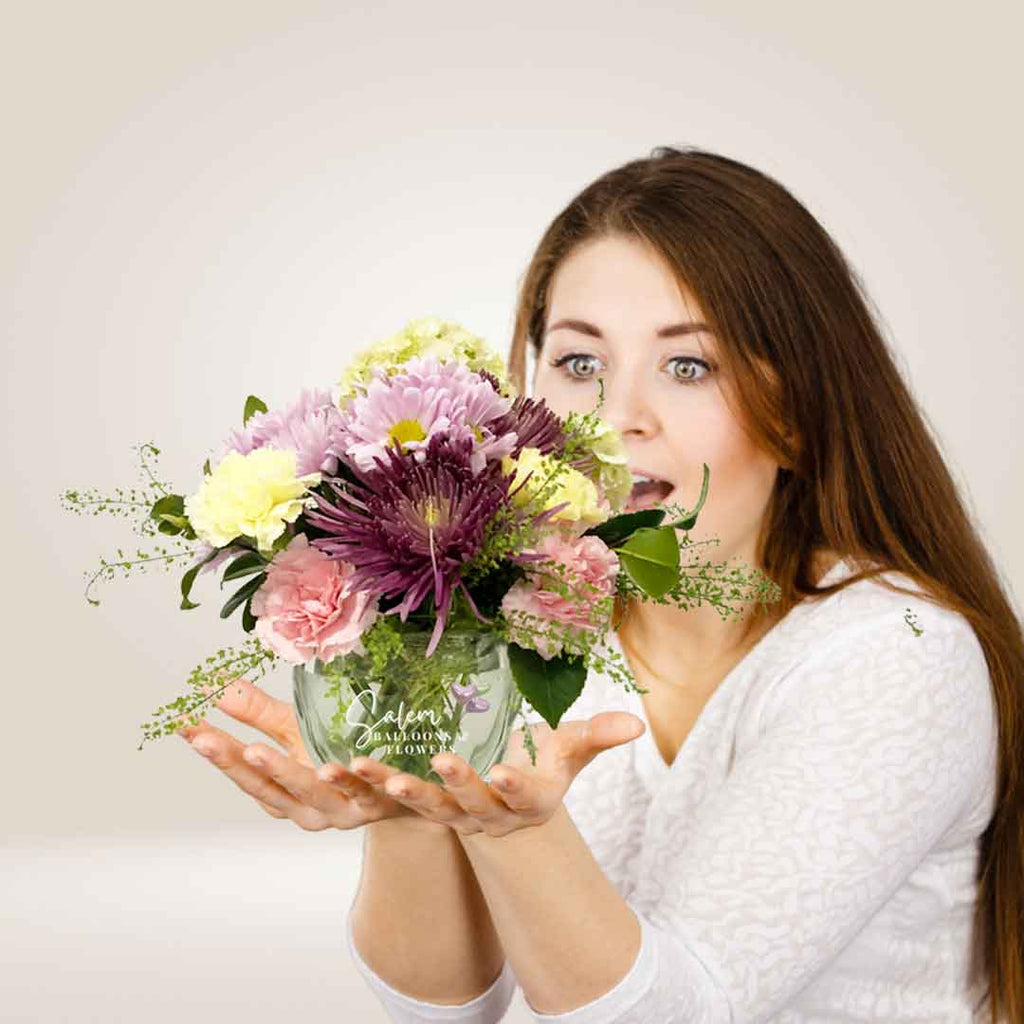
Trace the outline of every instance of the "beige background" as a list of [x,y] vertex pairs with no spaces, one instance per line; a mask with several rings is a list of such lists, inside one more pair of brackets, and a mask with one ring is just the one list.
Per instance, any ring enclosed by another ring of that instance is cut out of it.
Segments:
[[[194,663],[243,634],[221,628],[217,585],[207,577],[193,595],[202,608],[178,612],[178,569],[99,584],[100,608],[85,603],[85,575],[139,543],[122,520],[73,517],[59,508],[63,489],[136,485],[135,442],[162,446],[161,475],[180,491],[195,489],[202,464],[256,392],[272,407],[291,401],[302,386],[329,385],[354,350],[426,313],[454,318],[506,349],[517,281],[544,227],[576,190],[610,167],[664,144],[697,144],[749,162],[780,178],[830,230],[868,285],[892,343],[1009,586],[1019,595],[1024,572],[1019,282],[1022,272],[1020,5],[1012,2],[692,3],[638,7],[607,2],[543,3],[110,2],[9,4],[0,35],[4,144],[0,270],[3,293],[6,500],[2,503],[8,679],[3,760],[5,833],[0,892],[11,930],[0,934],[14,981],[13,1020],[151,1020],[189,1012],[200,1022],[242,1010],[255,1022],[300,1008],[358,1022],[386,1018],[349,963],[339,925],[359,874],[359,834],[308,834],[272,819],[175,737],[137,750],[141,722],[180,692]],[[285,672],[265,684],[283,698],[291,685]],[[526,1020],[519,995],[508,1020]]]

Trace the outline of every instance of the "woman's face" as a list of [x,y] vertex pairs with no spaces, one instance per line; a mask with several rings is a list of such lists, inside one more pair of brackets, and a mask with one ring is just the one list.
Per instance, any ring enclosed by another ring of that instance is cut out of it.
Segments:
[[604,381],[604,403],[600,414],[622,432],[635,482],[640,474],[661,483],[635,486],[631,507],[642,507],[658,499],[693,509],[699,496],[704,462],[709,466],[709,491],[690,539],[719,538],[720,544],[701,553],[715,563],[738,556],[753,566],[756,540],[779,465],[755,446],[724,400],[728,384],[718,369],[715,338],[705,329],[695,329],[703,317],[694,296],[680,290],[663,260],[637,239],[613,235],[584,245],[559,264],[550,287],[546,328],[533,379],[533,396],[544,399],[558,415],[592,410],[598,402],[598,376]]

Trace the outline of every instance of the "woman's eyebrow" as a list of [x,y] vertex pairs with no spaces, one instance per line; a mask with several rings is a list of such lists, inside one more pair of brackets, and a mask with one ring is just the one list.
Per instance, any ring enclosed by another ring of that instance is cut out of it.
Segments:
[[[666,338],[676,337],[701,332],[709,332],[710,328],[702,322],[686,322],[669,325],[661,328],[656,332],[657,337]],[[546,329],[546,334],[562,328],[570,329],[602,340],[603,336],[598,328],[594,325],[582,320],[570,318],[566,318],[558,321]]]

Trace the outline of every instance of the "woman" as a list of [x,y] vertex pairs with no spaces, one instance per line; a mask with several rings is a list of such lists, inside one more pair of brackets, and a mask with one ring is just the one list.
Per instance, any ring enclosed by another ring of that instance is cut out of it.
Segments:
[[[694,535],[719,538],[719,556],[759,567],[783,589],[781,602],[723,623],[715,609],[641,605],[628,609],[616,637],[645,695],[592,679],[558,731],[545,733],[536,771],[514,745],[487,785],[459,757],[442,757],[455,771],[444,790],[361,757],[347,771],[313,770],[302,754],[291,709],[250,687],[229,691],[221,708],[284,743],[290,757],[203,726],[216,763],[271,813],[310,828],[367,824],[362,886],[349,918],[350,952],[395,1019],[498,1021],[518,982],[537,1019],[573,1021],[938,1020],[1024,1019],[1024,710],[1022,629],[924,421],[893,363],[855,274],[817,221],[778,183],[742,163],[705,151],[662,147],[599,178],[576,197],[547,229],[522,281],[510,362],[521,389],[532,352],[534,392],[560,413],[593,407],[603,380],[606,416],[622,431],[637,482],[635,498],[692,504],[706,461],[712,484]],[[265,774],[242,758],[262,755]]]

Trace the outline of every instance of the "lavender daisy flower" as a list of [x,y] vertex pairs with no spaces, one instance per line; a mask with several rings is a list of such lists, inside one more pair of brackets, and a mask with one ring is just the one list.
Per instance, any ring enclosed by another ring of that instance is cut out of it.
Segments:
[[472,443],[470,464],[474,473],[480,473],[488,461],[498,460],[511,453],[516,440],[506,429],[499,437],[488,426],[509,411],[511,403],[480,375],[458,362],[416,357],[403,364],[399,372],[389,376],[377,375],[363,392],[347,404],[333,435],[334,450],[361,471],[372,471],[389,448],[415,453],[418,460],[433,437],[443,435],[453,439],[467,438]]
[[510,478],[503,473],[500,461],[491,461],[478,473],[473,470],[474,439],[436,435],[417,453],[387,447],[375,470],[346,489],[326,480],[339,501],[336,505],[314,492],[317,508],[304,513],[307,522],[330,536],[313,539],[310,543],[331,556],[345,559],[357,568],[352,581],[353,589],[371,589],[387,598],[402,597],[399,604],[387,612],[399,614],[403,622],[432,592],[437,618],[425,655],[430,657],[441,637],[456,587],[462,590],[474,612],[481,618],[460,576],[461,568],[481,550],[489,521],[508,501]]
[[232,450],[244,455],[263,446],[295,451],[297,465],[296,474],[300,476],[315,472],[334,475],[338,468],[338,456],[331,444],[332,435],[341,419],[341,414],[333,403],[330,392],[322,389],[304,389],[298,400],[283,411],[271,410],[253,415],[242,430],[234,430],[223,445],[218,460]]

